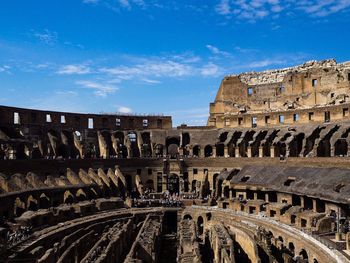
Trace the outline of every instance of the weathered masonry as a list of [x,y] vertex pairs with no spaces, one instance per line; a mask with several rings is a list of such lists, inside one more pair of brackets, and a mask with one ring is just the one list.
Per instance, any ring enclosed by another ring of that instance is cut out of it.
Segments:
[[335,263],[350,262],[350,134],[349,101],[350,63],[337,64],[333,59],[319,62],[308,62],[301,66],[286,69],[227,76],[222,82],[215,101],[211,104],[208,125],[192,127],[184,125],[173,128],[171,116],[124,116],[112,114],[86,114],[46,111],[0,106],[0,262],[55,263],[129,262],[164,263],[216,262],[265,263]]
[[227,127],[261,127],[281,125],[290,125],[310,123],[318,123],[343,120],[349,120],[350,62],[337,64],[335,60],[326,60],[321,62],[314,61],[308,62],[300,66],[277,70],[272,70],[260,72],[251,72],[227,76],[222,81],[214,102],[210,104],[210,116],[208,120],[208,125],[220,128]]

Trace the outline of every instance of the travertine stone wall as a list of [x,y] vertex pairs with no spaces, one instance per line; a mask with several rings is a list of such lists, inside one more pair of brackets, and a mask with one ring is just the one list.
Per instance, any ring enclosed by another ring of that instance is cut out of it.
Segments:
[[[324,115],[324,111],[331,111],[331,119],[335,119],[349,118],[348,106],[338,107],[349,104],[350,72],[350,62],[337,63],[334,59],[321,61],[311,61],[299,66],[289,68],[259,72],[249,72],[236,75],[226,76],[222,81],[214,102],[210,104],[210,116],[208,120],[208,126],[225,127],[251,127],[252,125],[263,126],[297,122],[303,123],[312,122],[321,122],[327,119]],[[309,118],[309,111],[313,113]],[[281,122],[279,115],[283,116]],[[321,110],[321,114],[317,113]]]

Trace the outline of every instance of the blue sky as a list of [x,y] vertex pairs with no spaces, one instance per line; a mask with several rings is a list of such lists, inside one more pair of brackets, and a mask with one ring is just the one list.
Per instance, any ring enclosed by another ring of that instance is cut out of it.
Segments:
[[257,71],[296,65],[308,60],[334,58],[339,62],[350,60],[350,0],[252,0],[214,0],[208,1],[180,0],[18,0],[2,0],[0,6],[0,104],[14,106],[53,110],[92,113],[111,112],[157,114],[173,115],[174,126],[183,123],[193,125],[205,125],[208,115],[209,103],[213,101],[221,80],[225,75],[248,71]]

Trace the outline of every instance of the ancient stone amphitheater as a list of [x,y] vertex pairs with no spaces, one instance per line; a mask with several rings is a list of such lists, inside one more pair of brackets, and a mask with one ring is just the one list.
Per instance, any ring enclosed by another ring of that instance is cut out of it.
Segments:
[[44,111],[0,106],[0,262],[218,262],[350,262],[350,158],[350,117],[349,113],[350,75],[350,63],[337,64],[333,59],[319,62],[314,61],[292,68],[227,76],[223,79],[214,102],[210,104],[210,113],[207,126],[195,127],[183,125],[173,129],[171,116],[131,116],[84,114]]

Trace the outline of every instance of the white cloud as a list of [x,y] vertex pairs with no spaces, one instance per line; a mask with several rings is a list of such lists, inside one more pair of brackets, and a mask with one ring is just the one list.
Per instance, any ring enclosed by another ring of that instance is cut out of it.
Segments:
[[8,71],[12,68],[10,66],[4,65],[5,66],[0,66],[0,73],[10,73],[10,71]]
[[202,67],[201,72],[200,70],[201,75],[206,76],[216,76],[220,74],[221,72],[221,71],[218,65],[215,64],[211,62],[206,65]]
[[247,67],[252,68],[258,68],[265,67],[273,65],[278,65],[285,64],[286,62],[285,60],[281,60],[277,59],[278,60],[270,59],[264,59],[266,60],[255,61],[248,63]]
[[129,8],[127,9],[131,8],[130,4],[128,0],[118,0],[119,4],[124,8]]
[[83,3],[86,4],[96,4],[100,1],[98,0],[83,0]]
[[142,81],[150,84],[158,84],[162,82],[158,80],[149,79],[147,78],[143,78]]
[[83,0],[81,1],[85,4],[89,4],[94,5],[100,4],[105,7],[113,11],[118,12],[119,12],[124,9],[125,10],[131,10],[133,6],[140,7],[138,8],[144,9],[148,6],[160,7],[159,6],[156,2],[150,2],[146,4],[144,0]]
[[230,54],[229,52],[223,51],[216,47],[212,45],[208,45],[210,44],[206,45],[206,46],[214,55],[218,55],[229,56]]
[[179,77],[191,75],[193,72],[193,67],[187,64],[183,63],[177,62],[170,60],[162,61],[164,60],[149,60],[141,64],[137,64],[132,66],[126,66],[108,67],[100,68],[100,72],[110,74],[116,77],[124,80],[142,77],[152,76],[153,77]]
[[61,66],[56,73],[59,74],[65,74],[70,75],[75,74],[79,74],[79,75],[91,73],[91,69],[88,66],[84,65],[63,65],[65,66]]
[[215,7],[216,12],[221,15],[230,15],[231,13],[231,11],[230,0],[221,0],[219,4]]
[[45,29],[41,32],[39,32],[32,30],[32,35],[38,39],[40,41],[48,45],[52,45],[56,43],[58,38],[57,33],[58,32],[51,31],[47,29]]
[[120,113],[127,114],[129,114],[133,112],[131,108],[123,106],[119,106],[118,110],[116,110]]
[[72,96],[76,96],[79,94],[75,91],[67,90],[68,91],[61,90],[54,92],[58,95],[67,95]]
[[112,85],[108,84],[99,83],[94,81],[85,80],[81,80],[81,81],[74,82],[78,85],[82,86],[82,88],[95,90],[94,91],[94,94],[97,96],[101,97],[105,97],[109,94],[115,93],[118,89],[118,88]]
[[215,12],[228,18],[233,17],[251,22],[268,17],[273,19],[279,17],[275,15],[285,11],[295,13],[302,11],[310,16],[323,17],[342,11],[349,10],[350,6],[350,0],[302,0],[298,1],[294,0],[254,0],[250,1],[246,0],[220,0],[215,7]]
[[344,10],[349,8],[350,6],[350,0],[310,0],[308,1],[301,1],[297,3],[297,5],[300,9],[313,16],[324,17]]

